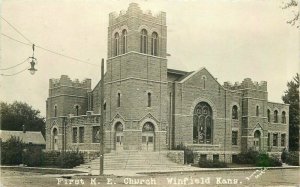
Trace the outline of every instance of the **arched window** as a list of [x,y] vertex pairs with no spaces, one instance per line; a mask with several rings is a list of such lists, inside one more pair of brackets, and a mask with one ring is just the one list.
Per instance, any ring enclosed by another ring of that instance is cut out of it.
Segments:
[[57,117],[57,105],[55,105],[54,108],[54,117]]
[[269,123],[271,119],[270,116],[270,110],[268,108],[267,113],[267,117]]
[[238,109],[236,105],[235,104],[232,108],[232,119],[238,119]]
[[158,56],[158,34],[155,32],[152,33],[151,46],[151,55]]
[[147,31],[144,29],[142,29],[141,34],[140,48],[140,52],[143,53],[147,54],[147,44],[148,38]]
[[75,107],[76,112],[76,116],[80,115],[79,114],[79,106],[77,104]]
[[127,30],[124,29],[122,32],[122,54],[125,54],[127,51]]
[[286,122],[286,114],[284,110],[282,113],[281,119],[282,117],[281,123],[285,124]]
[[119,34],[117,33],[115,33],[114,38],[114,50],[115,56],[119,55]]
[[121,98],[121,94],[119,93],[118,93],[117,106],[118,107],[120,107]]
[[197,104],[194,110],[194,116],[193,135],[193,143],[200,144],[211,144],[213,139],[212,140],[213,134],[213,124],[212,117],[213,115],[211,107],[205,102],[201,102]]
[[259,106],[256,106],[256,116],[259,116]]
[[152,93],[148,92],[148,107],[151,107],[151,94]]
[[274,112],[274,123],[278,123],[278,111],[276,109]]

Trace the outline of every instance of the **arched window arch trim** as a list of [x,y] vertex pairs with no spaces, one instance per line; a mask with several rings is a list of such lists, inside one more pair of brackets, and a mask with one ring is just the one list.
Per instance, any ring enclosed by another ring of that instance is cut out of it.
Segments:
[[154,119],[150,118],[146,117],[148,118],[146,118],[140,122],[139,129],[141,132],[142,132],[144,125],[149,122],[153,124],[154,126],[154,132],[155,132],[159,129],[157,123]]
[[197,97],[199,98],[195,99],[190,108],[190,116],[193,116],[194,114],[194,110],[197,104],[201,102],[205,102],[208,103],[211,108],[213,112],[213,119],[212,117],[213,121],[218,115],[215,105],[211,100],[206,98],[201,97]]

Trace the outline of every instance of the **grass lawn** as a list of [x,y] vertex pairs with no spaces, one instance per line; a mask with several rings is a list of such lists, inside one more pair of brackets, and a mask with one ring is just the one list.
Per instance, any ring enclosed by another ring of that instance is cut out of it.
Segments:
[[1,172],[2,174],[9,171],[12,172],[28,172],[38,174],[44,175],[47,174],[70,174],[79,173],[83,173],[83,172],[72,170],[58,169],[54,169],[34,168],[19,167],[15,166],[17,167],[0,167]]

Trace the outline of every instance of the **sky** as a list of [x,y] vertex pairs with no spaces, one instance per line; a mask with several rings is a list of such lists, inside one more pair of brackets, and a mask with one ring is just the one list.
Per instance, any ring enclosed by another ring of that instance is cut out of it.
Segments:
[[[167,52],[172,56],[168,56],[168,68],[189,71],[194,71],[205,66],[222,85],[224,81],[241,82],[245,78],[250,78],[254,81],[268,81],[268,87],[269,101],[282,102],[281,97],[287,88],[286,84],[299,72],[299,30],[295,27],[290,26],[286,22],[292,14],[292,10],[281,10],[282,1],[273,0],[269,1],[263,0],[167,0],[121,0],[45,0],[41,1],[35,0],[1,0],[1,16],[11,24],[31,42],[46,49],[91,63],[93,65],[69,59],[59,55],[55,55],[39,48],[35,48],[35,56],[39,62],[35,65],[38,71],[32,76],[28,70],[14,76],[0,76],[0,100],[6,102],[21,101],[29,104],[41,111],[41,115],[45,117],[46,109],[46,100],[48,96],[49,79],[58,78],[62,75],[67,75],[72,79],[79,79],[92,78],[92,89],[100,79],[101,58],[107,59],[107,38],[108,16],[110,12],[119,12],[128,8],[129,3],[134,2],[138,3],[142,10],[151,10],[153,14],[163,11],[167,13],[167,27],[168,31]],[[10,67],[22,62],[32,54],[32,49],[29,45],[25,45],[8,38],[4,34],[25,43],[30,43],[1,18],[1,48],[0,69]],[[30,65],[27,62],[9,70],[0,70],[0,74],[13,74],[26,68]]]

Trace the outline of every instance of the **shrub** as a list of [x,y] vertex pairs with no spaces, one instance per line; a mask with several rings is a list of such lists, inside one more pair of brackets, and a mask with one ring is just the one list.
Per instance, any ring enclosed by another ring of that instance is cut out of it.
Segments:
[[269,167],[282,166],[282,164],[280,160],[276,157],[272,156],[267,155],[269,154],[264,153],[260,153],[257,158],[256,161],[255,165],[259,167]]
[[255,151],[251,149],[250,148],[247,152],[243,152],[238,154],[236,158],[235,162],[239,164],[255,164],[256,162],[257,156],[258,158],[259,152],[257,151]]
[[194,154],[192,150],[185,146],[181,143],[182,144],[177,145],[176,149],[174,150],[183,150],[184,152],[184,162],[185,164],[189,164],[194,162]]
[[284,148],[281,154],[281,159],[283,163],[285,163],[287,158],[288,154],[287,150]]
[[206,168],[227,168],[227,164],[224,162],[219,161],[205,160],[199,160],[198,165],[199,167]]
[[16,165],[21,164],[23,160],[22,155],[23,157],[22,153],[25,146],[25,144],[18,138],[13,136],[5,142],[2,142],[1,140],[1,164]]
[[69,152],[61,153],[57,159],[56,165],[57,165],[63,168],[72,168],[81,164],[84,163],[84,158],[83,153],[81,153],[77,151],[73,151]]
[[299,152],[295,151],[291,152],[290,152],[287,154],[286,163],[290,165],[299,166]]
[[23,154],[23,160],[25,165],[32,167],[38,166],[42,166],[44,161],[44,153],[43,153],[41,148],[40,147],[36,147],[30,146]]

